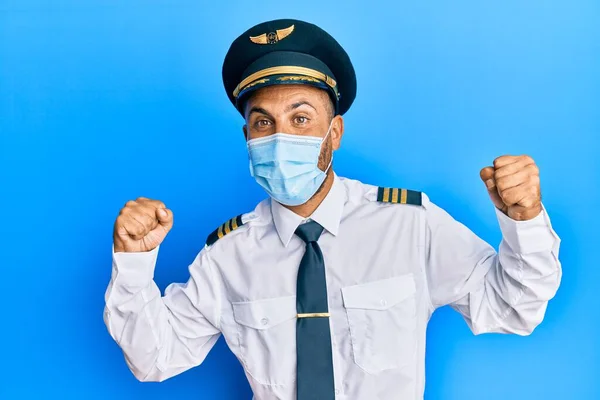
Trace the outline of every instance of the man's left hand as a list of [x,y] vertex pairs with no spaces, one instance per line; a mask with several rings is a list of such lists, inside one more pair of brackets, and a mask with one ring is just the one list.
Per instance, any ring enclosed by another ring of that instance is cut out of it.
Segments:
[[539,170],[533,159],[528,155],[516,156],[505,155],[495,159],[492,166],[481,169],[480,175],[486,186],[491,199],[495,206],[512,219],[520,221],[532,219],[542,211],[541,200]]

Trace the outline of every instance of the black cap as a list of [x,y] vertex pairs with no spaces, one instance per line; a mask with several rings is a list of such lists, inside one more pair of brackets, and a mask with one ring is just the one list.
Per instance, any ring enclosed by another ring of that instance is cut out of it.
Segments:
[[335,106],[336,114],[344,114],[350,107],[356,95],[356,78],[354,69],[347,53],[333,37],[316,25],[294,19],[280,19],[259,24],[246,31],[234,41],[228,51],[224,61],[222,72],[224,86],[230,100],[241,113],[245,97],[253,91],[266,86],[281,84],[308,84],[328,91]]

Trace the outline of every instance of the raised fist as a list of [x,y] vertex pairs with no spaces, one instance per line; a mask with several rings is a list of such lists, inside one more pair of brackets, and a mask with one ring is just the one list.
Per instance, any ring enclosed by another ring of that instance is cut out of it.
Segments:
[[539,170],[533,159],[527,155],[515,156],[506,155],[494,159],[493,166],[485,167],[480,171],[480,175],[486,186],[491,199],[495,206],[514,220],[528,220],[537,216],[542,211],[541,200]]
[[173,224],[173,213],[161,201],[148,199],[149,198],[140,197],[134,201],[128,201],[121,210],[115,222],[113,238],[114,242],[114,252],[145,252],[150,251],[157,247],[163,241]]

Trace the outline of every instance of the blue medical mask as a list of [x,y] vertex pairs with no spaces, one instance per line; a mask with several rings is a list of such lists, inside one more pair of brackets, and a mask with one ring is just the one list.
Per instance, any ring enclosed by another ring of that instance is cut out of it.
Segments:
[[315,194],[322,184],[331,165],[331,160],[325,172],[318,168],[318,162],[322,144],[327,139],[332,126],[331,122],[327,133],[324,138],[309,136],[302,136],[283,133],[278,133],[262,138],[251,139],[247,143],[250,165],[250,173],[272,198],[282,204],[292,206],[304,204]]

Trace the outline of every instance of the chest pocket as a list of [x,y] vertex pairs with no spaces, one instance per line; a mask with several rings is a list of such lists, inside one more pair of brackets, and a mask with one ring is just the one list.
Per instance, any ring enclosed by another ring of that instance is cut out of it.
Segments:
[[281,386],[293,383],[295,379],[296,363],[296,299],[295,295],[248,302],[237,302],[232,304],[234,317],[238,330],[240,357],[246,372],[260,384]]
[[416,319],[415,282],[412,274],[395,277],[363,284],[342,288],[342,296],[349,323],[354,360],[357,365],[370,374],[375,374],[384,370],[397,368],[414,363],[415,352],[416,348],[415,341]]

